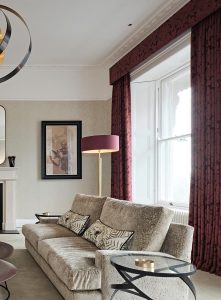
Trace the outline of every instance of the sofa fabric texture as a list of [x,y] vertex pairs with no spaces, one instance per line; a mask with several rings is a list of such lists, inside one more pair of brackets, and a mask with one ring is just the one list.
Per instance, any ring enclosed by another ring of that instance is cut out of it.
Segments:
[[38,249],[38,242],[41,240],[52,238],[63,237],[72,237],[77,236],[75,233],[69,230],[68,229],[57,224],[27,224],[22,227],[22,232],[35,249]]
[[116,250],[127,249],[127,245],[134,233],[129,231],[116,230],[108,226],[103,224],[100,220],[98,220],[88,228],[85,232],[83,236],[83,238],[84,238],[93,243],[100,249],[109,250]]
[[191,226],[180,224],[171,223],[165,239],[161,249],[161,252],[170,254],[175,257],[186,261],[190,262],[191,258],[192,241],[193,237],[193,227]]
[[58,222],[59,217],[40,217],[39,219],[39,223],[44,224],[57,224]]
[[128,245],[128,249],[131,250],[140,251],[144,250],[149,251],[160,251],[174,214],[173,211],[165,207],[149,206],[131,203],[131,202],[109,198],[107,198],[102,211],[100,219],[104,224],[111,227],[120,230],[131,231],[135,232],[131,240]]
[[101,285],[101,273],[99,269],[95,267],[95,252],[97,249],[97,247],[85,240],[80,237],[70,238],[60,238],[44,240],[39,242],[38,252],[45,260],[50,266],[53,270],[57,276],[70,290],[93,290],[100,289]]

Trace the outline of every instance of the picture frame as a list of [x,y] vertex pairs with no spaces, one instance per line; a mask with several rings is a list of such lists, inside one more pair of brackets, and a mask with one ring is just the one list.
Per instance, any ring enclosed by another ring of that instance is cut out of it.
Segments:
[[82,179],[82,158],[81,149],[82,127],[82,121],[42,121],[41,124],[41,179]]

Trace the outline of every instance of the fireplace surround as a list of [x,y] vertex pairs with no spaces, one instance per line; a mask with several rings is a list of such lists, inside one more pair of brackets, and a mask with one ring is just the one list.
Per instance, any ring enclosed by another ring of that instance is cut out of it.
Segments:
[[0,227],[1,233],[17,233],[16,228],[16,188],[17,172],[17,168],[4,167],[0,167]]

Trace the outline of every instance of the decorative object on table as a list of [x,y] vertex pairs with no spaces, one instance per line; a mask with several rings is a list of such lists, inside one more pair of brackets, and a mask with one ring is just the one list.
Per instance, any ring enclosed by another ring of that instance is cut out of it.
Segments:
[[[111,300],[113,299],[116,294],[119,290],[128,293],[138,296],[142,298],[152,300],[152,298],[148,296],[136,286],[134,282],[139,279],[146,276],[167,278],[174,278],[178,277],[189,287],[193,294],[196,300],[196,293],[195,288],[192,282],[189,277],[196,272],[196,267],[190,263],[171,257],[150,255],[146,254],[127,254],[123,255],[112,256],[111,260],[111,264],[115,267],[118,272],[125,281],[125,282],[118,284],[112,284],[111,287],[115,290],[111,296]],[[143,261],[150,261],[154,262],[154,270],[143,268],[140,264]],[[139,262],[139,266],[134,262]],[[135,275],[132,278],[131,274]]]
[[115,152],[119,151],[119,136],[115,135],[98,135],[94,136],[89,136],[82,138],[81,145],[81,149],[83,153],[98,154],[98,195],[101,196],[102,190],[102,161],[101,154]]
[[82,179],[82,162],[81,147],[82,125],[82,121],[42,121],[41,127],[42,135],[42,164],[41,173],[42,179]]
[[4,163],[6,155],[5,152],[6,154],[6,131],[5,126],[6,112],[4,107],[0,105],[0,137],[0,164]]
[[15,160],[16,156],[8,156],[9,166],[11,167],[15,167]]
[[135,265],[142,268],[147,269],[151,271],[154,271],[154,261],[143,258],[136,258],[135,261]]
[[43,212],[42,214],[45,216],[49,216],[51,214],[48,212]]
[[4,56],[7,55],[6,50],[7,47],[11,37],[12,28],[8,17],[5,13],[5,11],[7,11],[15,15],[25,26],[27,30],[29,37],[29,44],[28,49],[24,57],[16,68],[15,68],[6,75],[0,78],[0,83],[1,83],[8,80],[18,73],[24,66],[26,63],[30,55],[32,48],[32,42],[30,32],[27,24],[21,15],[19,14],[14,10],[13,9],[3,5],[0,5],[0,10],[5,18],[6,24],[6,30],[3,36],[2,32],[0,27],[0,63],[2,63],[4,59]]

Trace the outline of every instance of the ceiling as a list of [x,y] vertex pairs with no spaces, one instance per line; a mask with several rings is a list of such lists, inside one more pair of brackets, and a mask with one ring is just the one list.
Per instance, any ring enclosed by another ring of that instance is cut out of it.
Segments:
[[[179,8],[185,4],[188,0],[77,0],[67,0],[63,1],[53,0],[2,0],[1,4],[11,7],[20,13],[28,23],[31,32],[33,43],[33,50],[28,65],[41,66],[95,66],[107,64],[111,65],[131,48],[138,43],[138,38],[143,38],[147,25],[157,21],[158,23],[168,16],[175,8]],[[24,47],[28,47],[28,37],[22,25],[9,13],[7,13],[12,22],[13,30],[13,36],[6,54],[5,63],[9,65],[16,64],[22,56],[24,51]],[[2,16],[0,19],[0,25],[4,30],[4,20]],[[132,27],[127,25],[132,23]]]

